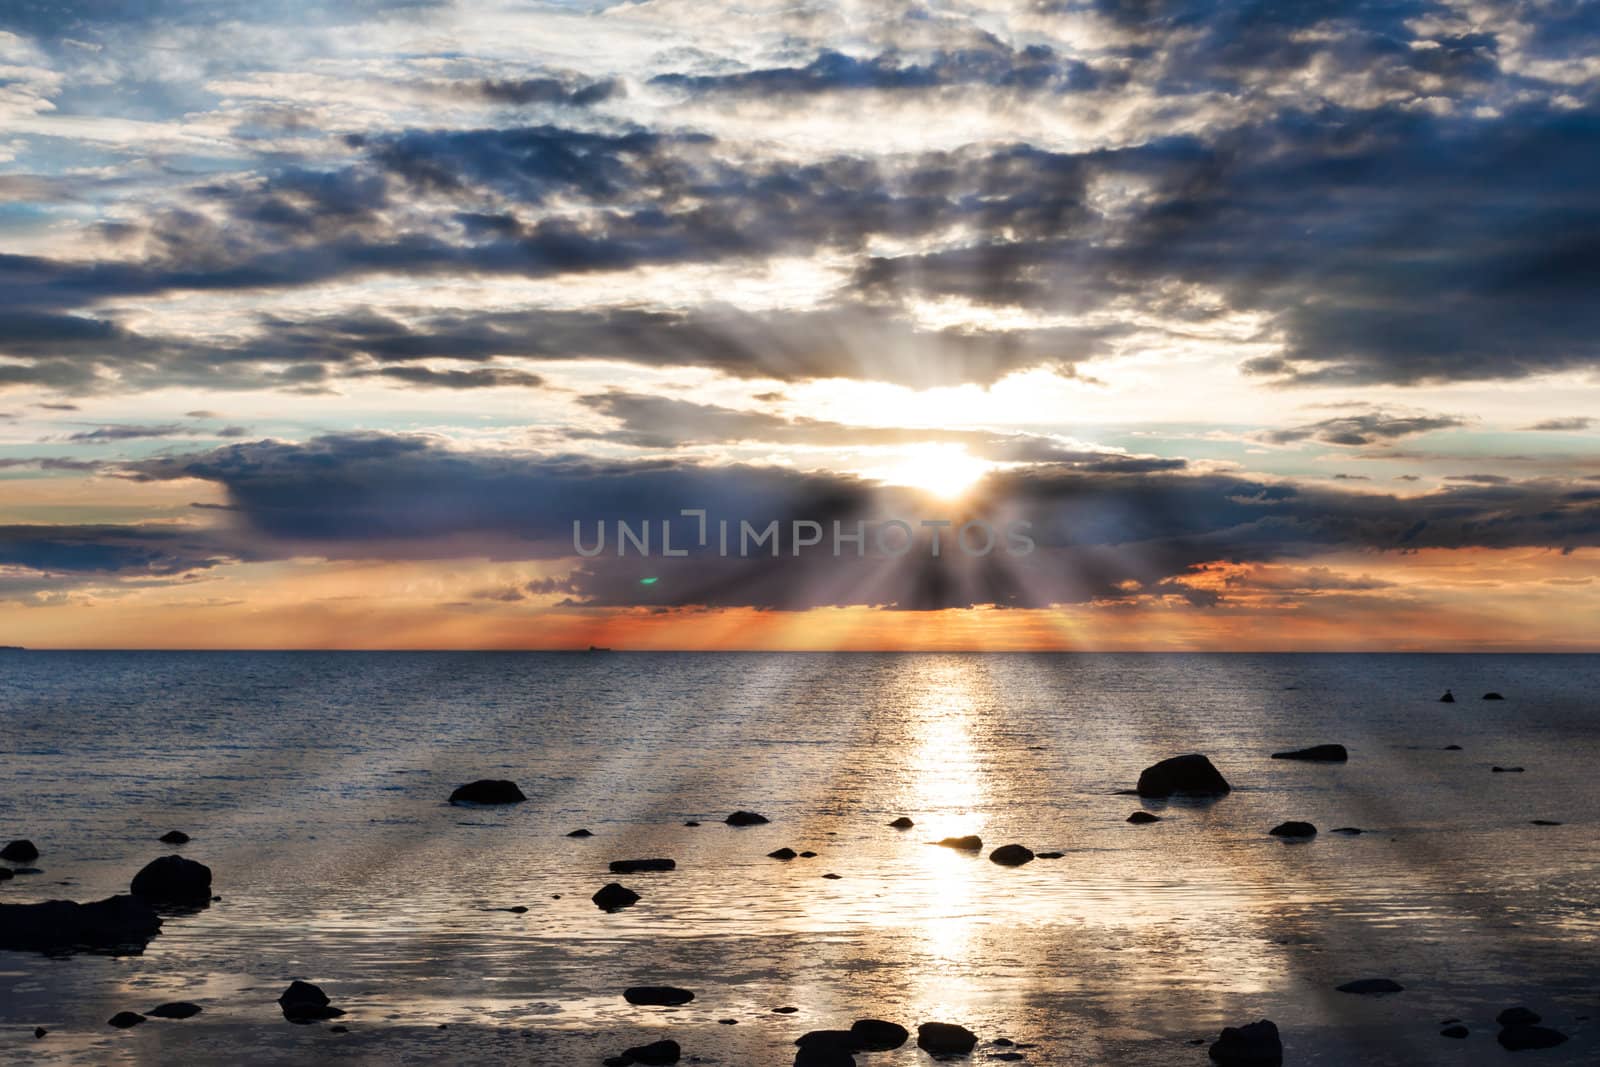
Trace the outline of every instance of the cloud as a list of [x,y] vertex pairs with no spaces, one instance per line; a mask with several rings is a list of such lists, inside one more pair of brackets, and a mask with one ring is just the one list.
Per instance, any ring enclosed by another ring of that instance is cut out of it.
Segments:
[[1273,444],[1289,444],[1307,441],[1350,447],[1359,447],[1466,425],[1467,420],[1457,416],[1420,414],[1398,415],[1375,409],[1369,412],[1335,417],[1300,426],[1262,432],[1256,435],[1256,439]]
[[1526,430],[1533,431],[1568,432],[1587,430],[1596,421],[1592,418],[1579,416],[1547,419],[1523,428]]

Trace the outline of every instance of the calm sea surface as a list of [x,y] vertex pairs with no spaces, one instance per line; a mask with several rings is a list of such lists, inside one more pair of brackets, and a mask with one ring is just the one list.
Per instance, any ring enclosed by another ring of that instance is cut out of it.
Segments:
[[[194,837],[180,852],[211,866],[220,903],[168,924],[141,957],[0,955],[0,1056],[71,1062],[497,1062],[587,1065],[646,1040],[672,1036],[704,1064],[788,1065],[797,1035],[863,1018],[962,1022],[982,1038],[973,1062],[992,1062],[995,1037],[1023,1043],[1027,1064],[1201,1064],[1220,1026],[1271,1017],[1284,1033],[1288,1064],[1499,1063],[1493,1015],[1520,1002],[1573,1039],[1530,1063],[1597,1063],[1600,1049],[1600,657],[1487,656],[88,653],[0,653],[0,839],[32,838],[43,871],[0,883],[0,903],[120,893],[172,828]],[[1204,751],[1236,787],[1214,804],[1164,804],[1115,795],[1157,758]],[[284,1022],[274,998],[295,977],[317,982],[347,1012],[348,1035]],[[530,800],[503,810],[449,807],[451,788],[477,777],[514,778]],[[200,1017],[112,1031],[106,1018],[177,998],[203,1004]],[[631,1008],[619,994],[634,984],[687,985],[698,999],[681,1009]],[[1271,761],[1271,751],[1326,741],[1348,746],[1345,766]],[[1010,841],[1066,855],[1010,870],[988,862],[988,849]],[[643,895],[637,907],[606,915],[588,897],[614,879]],[[1385,999],[1336,994],[1335,984],[1380,975],[1407,987]],[[611,877],[610,859],[673,857],[675,872]],[[1285,819],[1309,819],[1325,832],[1291,845],[1265,834]],[[967,832],[983,836],[985,856],[956,853],[925,842]],[[859,1058],[864,1066],[930,1062],[910,1046]],[[771,825],[735,830],[720,820],[740,807],[768,815]],[[1439,1021],[1458,1016],[1473,1030],[1466,1042],[1441,1039]],[[786,863],[765,856],[783,845],[820,854]],[[1143,805],[1164,821],[1132,827],[1125,816]],[[885,825],[902,814],[918,823],[906,833]]]

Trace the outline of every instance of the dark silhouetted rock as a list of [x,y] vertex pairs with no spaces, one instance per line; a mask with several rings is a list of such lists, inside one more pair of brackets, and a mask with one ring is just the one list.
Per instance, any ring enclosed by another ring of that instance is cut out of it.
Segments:
[[1309,837],[1317,835],[1317,828],[1308,822],[1290,820],[1277,825],[1268,832],[1273,836],[1294,838]]
[[35,845],[30,840],[21,839],[10,842],[0,849],[0,858],[11,862],[20,863],[30,862],[38,858],[40,854]]
[[1451,744],[1443,747],[1443,751],[1463,751],[1462,747],[1458,744]]
[[1175,795],[1208,796],[1226,795],[1232,788],[1206,756],[1199,754],[1187,754],[1163,760],[1147,768],[1141,773],[1136,789],[1138,795],[1148,797],[1167,797]]
[[1505,699],[1501,693],[1493,691],[1491,691],[1484,694],[1481,699],[1487,701],[1501,701]]
[[162,921],[150,902],[144,898],[119,895],[95,902],[81,903],[65,900],[56,900],[26,904],[0,904],[0,949],[52,952],[79,950],[109,953],[142,951],[160,930]]
[[1125,820],[1129,823],[1139,825],[1153,823],[1161,820],[1159,816],[1143,810],[1134,812]]
[[203,1009],[194,1003],[181,1001],[164,1003],[150,1010],[146,1014],[151,1017],[175,1020],[181,1020],[190,1018],[201,1013]]
[[795,1041],[795,1045],[803,1050],[815,1050],[821,1052],[840,1052],[850,1055],[861,1047],[855,1034],[848,1030],[818,1030],[806,1033]]
[[1042,860],[1050,860],[1063,858],[1065,853],[1057,851],[1044,852],[1036,853],[1035,858]]
[[915,824],[909,817],[902,816],[897,818],[888,824],[890,827],[903,830],[913,828]]
[[726,1018],[717,1020],[719,1025],[728,1025],[730,1026],[738,1024],[738,1019]]
[[595,835],[587,829],[581,828],[570,832],[565,835],[570,838],[589,838]]
[[830,872],[821,876],[822,878],[830,880],[838,880],[842,878],[840,874]]
[[697,827],[702,826],[700,822],[696,820],[686,820],[683,825],[686,827]]
[[1530,820],[1530,825],[1541,826],[1559,826],[1563,824],[1560,821],[1541,819]]
[[181,845],[189,843],[191,839],[189,835],[181,831],[176,830],[172,830],[160,836],[159,841],[169,845]]
[[520,905],[516,905],[494,910],[501,910],[509,913],[518,914],[523,914],[527,913],[529,909],[525,906]]
[[499,805],[524,802],[527,798],[514,782],[507,780],[481,779],[458,787],[450,794],[449,803],[456,804]]
[[144,897],[155,903],[201,903],[210,901],[212,872],[205,864],[176,855],[154,859],[135,875],[130,886],[130,893]]
[[1567,1035],[1557,1030],[1535,1025],[1511,1025],[1501,1030],[1497,1036],[1498,1043],[1504,1048],[1510,1051],[1517,1051],[1552,1048],[1565,1043],[1568,1039]]
[[1455,698],[1451,690],[1447,689],[1443,695],[1439,698],[1439,702],[1448,703],[1455,703]]
[[633,891],[617,883],[608,883],[595,893],[591,899],[597,906],[606,911],[613,911],[630,906],[638,902],[640,896]]
[[1363,834],[1364,832],[1361,828],[1353,827],[1338,827],[1329,832],[1333,833],[1354,836]]
[[48,1030],[43,1027],[36,1027],[34,1031],[34,1037],[37,1039],[41,1039],[48,1034]]
[[1452,1025],[1441,1030],[1440,1036],[1453,1039],[1466,1039],[1470,1034],[1468,1028],[1462,1025]]
[[108,1020],[108,1025],[122,1029],[134,1027],[147,1021],[145,1016],[131,1011],[122,1011],[117,1013]]
[[966,835],[958,837],[948,837],[937,842],[939,846],[966,851],[980,851],[983,846],[981,838],[976,835]]
[[1223,1067],[1276,1067],[1282,1063],[1282,1044],[1276,1024],[1264,1019],[1242,1027],[1228,1027],[1223,1029],[1219,1039],[1209,1047],[1209,1057]]
[[1030,862],[1035,858],[1035,854],[1024,846],[1017,844],[1008,844],[995,849],[991,852],[989,858],[994,863],[1005,866],[1020,866]]
[[846,1050],[829,1046],[806,1046],[798,1049],[793,1060],[794,1067],[855,1067],[857,1062],[852,1054]]
[[632,1063],[654,1067],[654,1065],[668,1065],[678,1063],[681,1056],[681,1048],[676,1041],[668,1039],[626,1049],[623,1054]]
[[734,826],[746,826],[766,824],[771,820],[758,813],[743,810],[733,812],[724,820],[727,825]]
[[917,1046],[932,1055],[964,1055],[971,1052],[977,1041],[976,1035],[960,1025],[937,1022],[930,1022],[919,1025]]
[[1366,995],[1398,993],[1405,989],[1402,985],[1388,978],[1369,978],[1351,981],[1336,987],[1337,991],[1350,994]]
[[1524,773],[1524,768],[1520,766],[1512,766],[1506,767],[1495,765],[1491,769],[1493,773]]
[[1279,760],[1287,760],[1321,762],[1347,762],[1348,753],[1344,745],[1336,744],[1321,744],[1301,749],[1273,753],[1271,758]]
[[1518,1006],[1502,1010],[1496,1017],[1496,1021],[1500,1026],[1531,1025],[1536,1024],[1542,1021],[1542,1017],[1537,1013],[1523,1006]]
[[793,849],[785,847],[776,850],[767,854],[767,857],[785,861],[796,859],[798,855]]
[[867,1051],[889,1051],[903,1046],[909,1038],[909,1031],[901,1025],[891,1022],[873,1019],[862,1019],[853,1023],[850,1031],[855,1037],[859,1049]]
[[11,869],[10,873],[14,876],[29,876],[43,873],[41,868],[30,866],[24,866]]
[[0,867],[0,881],[9,880],[15,878],[15,874],[10,868]]
[[690,990],[669,986],[639,986],[625,989],[623,996],[628,1003],[642,1006],[677,1006],[693,1001],[696,995]]
[[284,1017],[294,1023],[304,1023],[341,1017],[346,1013],[342,1010],[331,1006],[329,998],[319,986],[294,979],[277,1000]]
[[643,872],[675,871],[676,865],[674,860],[667,858],[642,859],[610,861],[609,866],[610,873],[623,874],[629,874]]
[[813,851],[802,851],[798,854],[800,858],[815,858],[818,854]]

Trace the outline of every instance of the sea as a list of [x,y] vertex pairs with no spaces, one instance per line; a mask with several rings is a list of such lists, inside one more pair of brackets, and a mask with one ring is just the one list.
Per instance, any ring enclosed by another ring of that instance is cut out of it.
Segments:
[[[931,1063],[914,1045],[921,1022],[957,1022],[978,1036],[970,1063],[1201,1066],[1221,1027],[1272,1019],[1292,1066],[1501,1063],[1496,1014],[1526,1005],[1570,1040],[1519,1062],[1600,1063],[1600,657],[1575,655],[1396,655],[147,652],[0,652],[0,840],[32,839],[37,871],[0,882],[0,904],[110,896],[150,860],[174,851],[211,867],[216,900],[196,914],[171,917],[141,955],[0,953],[0,1061],[51,1063],[491,1063],[595,1065],[631,1046],[672,1038],[687,1062],[743,1067],[792,1064],[799,1035],[875,1017],[908,1027],[906,1046],[856,1058],[867,1067]],[[1203,752],[1235,788],[1215,801],[1150,801],[1123,793],[1159,758]],[[315,1026],[286,1022],[275,1000],[293,978],[317,983],[347,1015]],[[515,780],[528,800],[502,808],[451,806],[452,789],[480,777]],[[106,1019],[178,999],[202,1005],[199,1016],[115,1030]],[[636,985],[684,986],[696,999],[678,1008],[634,1007],[621,994]],[[1342,765],[1273,760],[1272,752],[1325,742],[1348,747]],[[636,906],[606,913],[590,897],[613,880],[640,894]],[[986,857],[1009,842],[1061,856],[1003,868]],[[610,860],[671,857],[674,871],[611,875]],[[1337,985],[1379,976],[1405,987],[1383,997],[1340,993]],[[1283,820],[1309,820],[1321,833],[1291,842],[1267,833]],[[979,834],[983,850],[960,852],[930,842]],[[727,826],[735,809],[766,815],[767,825]],[[156,838],[173,829],[193,838],[176,850]],[[1460,1020],[1466,1039],[1441,1037],[1446,1020]],[[1125,821],[1137,809],[1161,817],[1146,826]],[[774,860],[780,847],[816,856]]]

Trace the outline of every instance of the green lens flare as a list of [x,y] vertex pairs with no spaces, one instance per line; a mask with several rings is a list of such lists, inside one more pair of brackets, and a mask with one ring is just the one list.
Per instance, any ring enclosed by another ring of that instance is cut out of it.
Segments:
[[657,577],[648,577],[640,579],[640,584],[645,585],[653,585],[660,579]]

